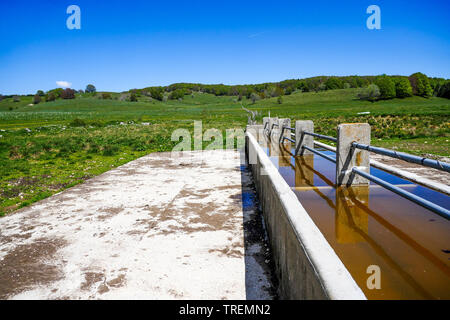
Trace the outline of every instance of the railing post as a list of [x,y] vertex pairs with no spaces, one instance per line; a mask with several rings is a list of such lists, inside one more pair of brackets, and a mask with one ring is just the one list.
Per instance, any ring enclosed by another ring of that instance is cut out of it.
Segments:
[[371,129],[369,124],[365,123],[356,123],[352,124],[338,124],[337,133],[336,164],[336,183],[338,186],[343,184],[352,185],[368,185],[369,181],[359,175],[350,174],[353,167],[357,167],[364,172],[370,173],[369,152],[364,150],[356,149],[352,147],[352,143],[355,142],[366,144],[370,144]]
[[259,141],[262,139],[261,134],[262,134],[263,126],[261,125],[247,125],[246,130],[248,132],[252,134],[257,141]]
[[269,118],[268,131],[269,129],[268,134],[268,136],[271,137],[272,133],[272,129],[276,129],[277,128],[273,128],[273,124],[278,124],[278,118],[276,117],[274,118]]
[[304,145],[305,146],[312,148],[314,147],[314,137],[312,136],[303,134],[304,131],[310,132],[314,133],[314,125],[313,121],[309,120],[299,120],[295,122],[295,139],[296,143],[295,148],[295,155],[301,154],[302,155],[310,155],[314,154],[307,150],[302,151]]
[[282,118],[278,120],[279,138],[278,136],[279,143],[282,143],[283,137],[291,138],[291,130],[289,129],[284,129],[283,131],[283,127],[290,127],[291,125],[291,119],[289,118]]
[[263,126],[264,130],[269,130],[268,125],[270,117],[263,117]]

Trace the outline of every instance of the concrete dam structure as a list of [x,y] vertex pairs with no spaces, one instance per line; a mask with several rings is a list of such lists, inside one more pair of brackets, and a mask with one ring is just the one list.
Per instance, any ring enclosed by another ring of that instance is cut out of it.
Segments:
[[[315,133],[312,121],[295,121],[295,128],[291,127],[290,119],[264,118],[263,125],[248,125],[246,135],[246,155],[254,177],[274,256],[276,273],[279,279],[280,298],[289,299],[450,299],[450,223],[448,214],[450,206],[448,185],[426,179],[370,159],[370,151],[390,155],[389,150],[370,146],[370,126],[366,124],[343,124],[338,127],[337,138],[325,136]],[[418,161],[448,177],[448,164],[395,152],[392,157],[411,162]],[[318,139],[331,140],[337,147],[322,143]]]

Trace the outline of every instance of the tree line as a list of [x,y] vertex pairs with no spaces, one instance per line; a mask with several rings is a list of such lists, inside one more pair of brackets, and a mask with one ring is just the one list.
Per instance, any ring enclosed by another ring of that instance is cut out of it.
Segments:
[[[146,96],[159,101],[164,101],[168,99],[179,100],[195,92],[208,93],[217,96],[236,96],[238,101],[244,98],[250,99],[254,104],[257,100],[276,97],[278,102],[282,104],[282,96],[289,95],[295,92],[315,92],[340,89],[359,88],[357,96],[361,99],[371,101],[396,98],[403,98],[415,95],[425,97],[435,96],[450,99],[450,80],[442,78],[431,78],[422,73],[418,72],[408,76],[395,76],[391,75],[369,76],[320,76],[301,79],[291,79],[278,82],[272,82],[257,84],[236,85],[189,83],[177,83],[166,86],[155,86],[138,89],[132,89],[122,93],[127,95],[127,101],[137,101],[139,96]],[[56,88],[46,92],[38,90],[33,99],[34,105],[43,101],[53,101],[57,99],[74,99],[76,94],[96,94],[96,89],[94,85],[90,84],[83,90],[79,90]],[[102,92],[101,99],[111,99],[111,94]],[[21,101],[17,96],[0,96],[0,100],[4,98],[13,97],[14,101]]]

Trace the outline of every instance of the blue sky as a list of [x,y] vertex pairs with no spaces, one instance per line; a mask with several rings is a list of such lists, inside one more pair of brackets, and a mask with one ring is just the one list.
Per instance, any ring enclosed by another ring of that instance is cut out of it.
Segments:
[[[192,1],[86,1],[82,0],[60,1],[0,1],[0,94],[33,93],[39,89],[48,90],[57,87],[56,81],[69,81],[74,89],[83,89],[91,82],[101,91],[119,91],[155,85],[166,85],[177,82],[191,82],[237,84],[265,82],[322,75],[360,75],[393,74],[408,75],[420,70],[430,76],[450,78],[450,1],[366,1],[362,0],[328,1]],[[71,3],[81,7],[81,30],[69,30],[66,26],[66,9]],[[373,3],[381,8],[381,30],[368,30],[366,8]]]

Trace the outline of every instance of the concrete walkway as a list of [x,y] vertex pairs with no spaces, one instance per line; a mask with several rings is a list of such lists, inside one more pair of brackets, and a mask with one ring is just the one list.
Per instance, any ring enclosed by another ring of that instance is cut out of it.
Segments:
[[89,180],[82,184],[0,219],[0,299],[254,299],[272,299],[274,292],[271,282],[269,251],[261,233],[260,217],[254,200],[248,173],[240,169],[240,153],[233,151],[184,152],[190,157],[179,159],[171,158],[170,153],[159,153],[148,155]]

